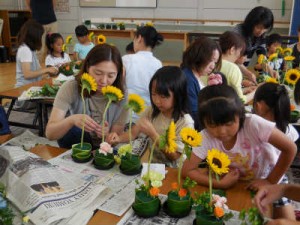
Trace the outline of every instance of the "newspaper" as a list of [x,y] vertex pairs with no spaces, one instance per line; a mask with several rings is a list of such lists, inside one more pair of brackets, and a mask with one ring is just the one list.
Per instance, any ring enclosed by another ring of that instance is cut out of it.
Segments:
[[[107,188],[99,183],[90,181],[89,179],[83,179],[70,171],[66,173],[56,166],[29,152],[24,151],[21,147],[5,145],[7,146],[0,147],[0,180],[7,188],[7,196],[10,201],[19,208],[20,211],[26,213],[34,224],[41,224],[45,225],[52,224],[76,224],[81,225],[86,223],[92,215],[94,210],[106,199],[101,196],[107,196]],[[87,213],[86,209],[91,209]],[[75,170],[75,164],[72,169]]]
[[34,134],[30,131],[29,130],[25,130],[22,134],[11,139],[2,145],[2,146],[7,145],[18,146],[23,148],[23,149],[28,151],[29,150],[39,144],[42,145],[48,145],[56,147],[58,147],[57,141],[50,141],[46,138],[38,136]]

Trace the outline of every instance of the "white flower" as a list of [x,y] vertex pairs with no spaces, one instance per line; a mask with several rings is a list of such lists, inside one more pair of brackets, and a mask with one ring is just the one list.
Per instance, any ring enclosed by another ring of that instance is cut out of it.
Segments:
[[226,197],[222,197],[218,195],[213,194],[212,197],[214,203],[215,201],[214,205],[215,207],[219,207],[224,209],[225,210],[229,209],[228,208],[227,204],[226,206],[227,199]]
[[104,154],[106,156],[109,152],[110,154],[113,153],[113,149],[110,144],[106,142],[102,142],[100,145],[99,152],[100,153]]
[[162,186],[162,181],[152,181],[151,184],[152,186],[157,188]]

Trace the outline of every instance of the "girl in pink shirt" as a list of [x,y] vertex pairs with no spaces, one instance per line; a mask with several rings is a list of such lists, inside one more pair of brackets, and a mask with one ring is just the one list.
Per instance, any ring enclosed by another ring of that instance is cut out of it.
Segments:
[[[198,165],[206,158],[208,150],[215,148],[227,154],[231,160],[231,169],[229,173],[221,177],[219,181],[213,179],[213,187],[225,189],[235,184],[239,179],[244,180],[249,180],[249,189],[256,190],[260,186],[266,184],[274,184],[278,182],[289,167],[296,153],[296,145],[286,135],[276,128],[274,123],[268,121],[256,115],[250,114],[245,114],[244,106],[234,89],[232,87],[224,85],[206,86],[200,91],[198,100],[199,104],[199,109],[198,114],[201,125],[205,128],[201,133],[203,137],[203,141],[200,147],[194,148],[190,159],[185,161],[183,168],[183,177],[187,176],[196,181],[202,185],[208,185],[208,176],[207,169],[199,168]],[[263,153],[260,146],[264,143],[269,143],[278,149],[281,153],[272,171],[263,179],[257,175],[257,171],[266,163],[262,157]],[[223,165],[219,162],[220,167]]]

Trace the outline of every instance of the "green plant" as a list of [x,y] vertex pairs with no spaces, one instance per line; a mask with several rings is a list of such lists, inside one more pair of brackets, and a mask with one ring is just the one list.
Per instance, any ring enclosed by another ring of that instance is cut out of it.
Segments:
[[5,193],[5,188],[4,184],[0,183],[0,224],[3,225],[11,225],[13,224],[13,220],[15,216],[13,212],[7,204],[7,200],[5,196],[6,192]]
[[242,209],[239,215],[239,219],[242,221],[241,224],[242,225],[263,225],[264,223],[264,219],[259,212],[258,208],[254,207],[252,207],[247,210],[243,209],[243,211]]

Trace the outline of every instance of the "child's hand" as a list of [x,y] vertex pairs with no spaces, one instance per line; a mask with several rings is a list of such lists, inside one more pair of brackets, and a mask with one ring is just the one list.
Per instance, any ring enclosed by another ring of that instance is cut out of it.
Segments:
[[247,187],[247,189],[252,191],[256,191],[262,186],[266,185],[270,185],[271,183],[266,179],[255,179],[257,180],[253,180]]
[[48,72],[50,76],[54,76],[57,75],[58,71],[58,69],[56,67],[52,66],[51,67],[47,67],[47,72]]
[[91,132],[96,131],[100,129],[102,132],[102,127],[95,121],[89,116],[88,115],[80,114],[75,114],[71,116],[68,118],[72,119],[73,122],[72,122],[74,126],[78,127],[78,128],[82,129],[83,124],[84,126],[84,131],[89,132]]
[[156,133],[156,131],[153,125],[149,120],[145,118],[142,118],[138,120],[137,125],[139,129],[139,131],[152,138]]
[[112,133],[110,133],[106,136],[105,141],[110,144],[112,145],[120,143],[120,138],[118,134],[114,132]]
[[240,174],[239,170],[235,169],[232,170],[223,177],[220,181],[220,186],[222,186],[222,188],[226,189],[230,187],[235,184],[238,180],[240,176]]

